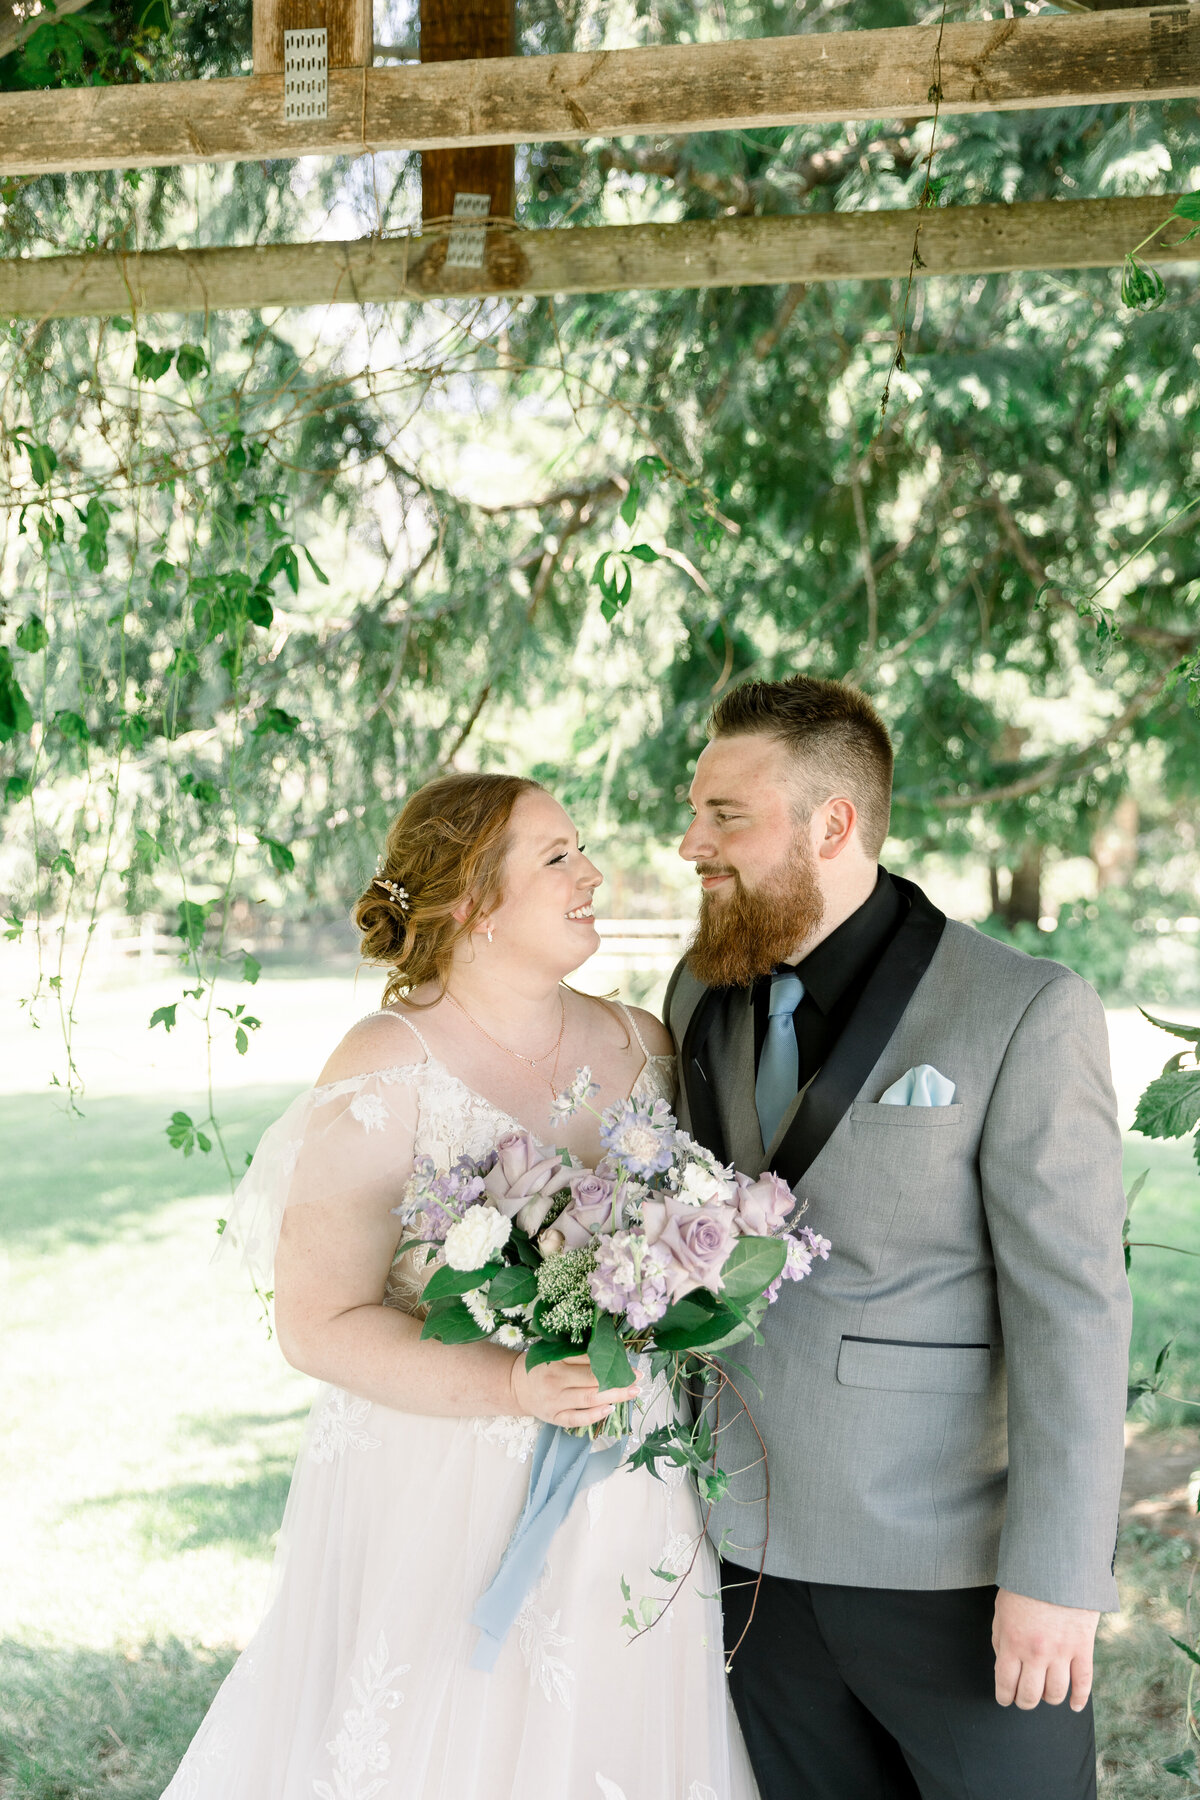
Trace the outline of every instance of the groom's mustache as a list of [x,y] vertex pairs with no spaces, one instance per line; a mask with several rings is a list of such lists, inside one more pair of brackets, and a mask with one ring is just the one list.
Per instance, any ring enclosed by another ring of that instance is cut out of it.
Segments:
[[731,876],[736,880],[741,881],[735,870],[727,867],[702,863],[696,863],[694,866],[696,874],[701,877],[720,876]]

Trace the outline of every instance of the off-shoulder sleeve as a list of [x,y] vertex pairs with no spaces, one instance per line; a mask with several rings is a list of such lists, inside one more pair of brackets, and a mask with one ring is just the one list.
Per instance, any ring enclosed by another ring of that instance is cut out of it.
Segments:
[[274,1262],[284,1215],[288,1207],[316,1203],[345,1211],[348,1220],[365,1213],[384,1220],[399,1203],[412,1170],[422,1064],[358,1076],[304,1092],[264,1134],[237,1192],[215,1256],[224,1260],[237,1257],[264,1291],[274,1286]]

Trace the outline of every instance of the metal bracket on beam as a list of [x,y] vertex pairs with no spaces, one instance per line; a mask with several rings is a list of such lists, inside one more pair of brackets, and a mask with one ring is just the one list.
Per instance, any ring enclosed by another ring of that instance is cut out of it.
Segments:
[[326,118],[328,93],[328,44],[327,29],[322,28],[305,30],[285,30],[283,34],[284,48],[284,117],[286,122]]
[[444,267],[478,270],[483,267],[486,244],[486,227],[480,221],[486,220],[490,212],[491,196],[487,194],[455,193],[453,205],[453,219],[464,223],[455,223],[450,230]]

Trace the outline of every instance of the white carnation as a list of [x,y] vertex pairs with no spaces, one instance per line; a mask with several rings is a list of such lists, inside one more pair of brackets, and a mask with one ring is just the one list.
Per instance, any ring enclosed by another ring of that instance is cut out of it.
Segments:
[[683,1171],[679,1188],[679,1198],[687,1204],[703,1205],[727,1201],[732,1197],[733,1185],[716,1174],[712,1169],[697,1161],[689,1161]]
[[507,1242],[511,1232],[511,1221],[496,1209],[485,1204],[471,1206],[462,1219],[449,1229],[444,1243],[445,1259],[449,1266],[461,1271],[469,1271],[485,1266]]

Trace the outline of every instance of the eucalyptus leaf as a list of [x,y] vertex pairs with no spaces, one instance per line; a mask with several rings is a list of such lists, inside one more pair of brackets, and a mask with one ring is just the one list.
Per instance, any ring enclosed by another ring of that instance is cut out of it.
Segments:
[[757,1299],[782,1273],[787,1258],[787,1245],[782,1239],[747,1235],[738,1238],[721,1272],[721,1295],[728,1301],[748,1302]]

